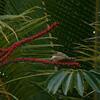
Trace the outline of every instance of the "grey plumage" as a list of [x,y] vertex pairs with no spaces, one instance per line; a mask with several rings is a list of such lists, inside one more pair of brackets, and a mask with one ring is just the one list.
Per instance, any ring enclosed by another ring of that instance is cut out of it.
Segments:
[[61,52],[57,51],[55,54],[54,53],[50,59],[52,61],[57,61],[70,60],[74,60],[75,58],[67,56],[67,55]]

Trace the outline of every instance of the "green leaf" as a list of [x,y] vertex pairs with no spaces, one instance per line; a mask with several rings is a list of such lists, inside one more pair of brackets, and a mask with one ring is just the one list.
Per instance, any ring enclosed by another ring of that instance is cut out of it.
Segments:
[[[31,28],[31,27],[33,27],[33,26],[36,27],[36,25],[39,25],[40,24],[41,25],[44,22],[45,23],[45,20],[48,16],[44,16],[40,18],[32,19],[30,22],[19,29],[16,32],[18,33],[20,32],[20,33],[22,32],[25,31]],[[35,26],[34,25],[35,25]],[[29,30],[30,31],[30,30]],[[28,31],[27,32],[28,32]]]
[[64,82],[62,86],[64,94],[67,95],[68,90],[70,89],[71,86],[72,88],[71,84],[72,86],[71,82],[72,83],[73,72],[69,73],[71,74],[67,74],[66,79],[65,77]]
[[0,27],[0,32],[8,43],[9,43],[8,37],[6,35],[3,31],[1,25]]
[[49,82],[47,88],[49,93],[51,91],[53,86],[55,82],[54,80],[55,80],[59,73],[59,76],[61,72],[63,72],[63,70],[61,71],[57,71],[59,72],[53,73],[55,74],[51,76],[47,81]]
[[93,74],[87,71],[84,71],[83,74],[86,81],[92,88],[93,89],[97,91],[98,92],[100,92],[100,82],[98,83],[96,79],[94,78],[97,78],[93,76]]
[[[29,49],[34,48],[40,48],[51,47],[51,44],[45,44],[39,45],[40,44],[36,45],[31,45],[21,47],[25,49],[27,48],[31,48]],[[56,46],[60,47],[58,46],[62,47],[63,46],[58,44],[54,44],[52,45],[56,47]]]
[[0,89],[0,93],[3,94],[11,96],[14,100],[19,100],[17,97],[10,93],[5,91],[1,91]]
[[49,92],[52,91],[54,95],[56,93],[62,82],[66,76],[67,75],[67,71],[60,71],[55,75],[54,76],[50,81],[47,88],[49,91]]
[[95,79],[100,83],[100,73],[94,70],[90,70],[91,74],[94,75]]
[[18,37],[14,29],[8,24],[2,21],[0,21],[0,25],[4,28],[6,28],[10,30],[11,32],[12,30],[12,32],[15,36],[18,42]]
[[82,97],[83,95],[84,89],[83,80],[81,75],[79,71],[77,71],[77,76],[76,80],[77,78],[76,82],[77,80],[76,86],[77,84],[76,88],[78,92]]
[[90,57],[91,55],[83,51],[79,50],[76,52],[85,56]]
[[73,89],[77,87],[76,86],[77,80],[76,82],[77,78],[76,80],[77,76],[77,70],[72,70],[73,72],[73,76],[71,82],[71,86],[69,90],[72,94],[73,93]]
[[100,76],[100,72],[99,71],[91,70],[89,71],[91,72],[99,76]]

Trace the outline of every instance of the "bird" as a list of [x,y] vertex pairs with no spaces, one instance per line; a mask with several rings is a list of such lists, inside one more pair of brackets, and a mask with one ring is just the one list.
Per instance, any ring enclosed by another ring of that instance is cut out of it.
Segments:
[[[55,51],[53,55],[51,56],[50,61],[59,62],[65,62],[70,61],[74,61],[76,59],[74,57],[70,57],[64,53],[63,52]],[[66,66],[57,65],[54,67],[55,71],[56,71],[60,70],[63,66],[64,67]]]
[[62,52],[56,51],[52,56],[50,59],[52,61],[72,61],[76,59],[74,57],[70,57],[64,53]]

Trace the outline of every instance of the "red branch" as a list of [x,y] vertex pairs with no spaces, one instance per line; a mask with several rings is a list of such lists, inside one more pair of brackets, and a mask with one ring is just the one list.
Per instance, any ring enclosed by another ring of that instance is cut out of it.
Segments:
[[13,61],[26,61],[37,62],[47,64],[61,65],[65,65],[70,66],[75,68],[76,67],[80,67],[80,64],[77,62],[72,61],[68,62],[55,61],[51,61],[38,58],[17,58]]
[[[42,31],[37,33],[37,34],[31,36],[27,38],[25,38],[19,41],[14,43],[8,48],[0,48],[0,60],[1,64],[5,64],[9,63],[8,59],[7,58],[12,54],[14,50],[20,46],[25,43],[31,42],[31,41],[40,37],[46,34],[51,30],[60,24],[56,22],[52,24]],[[71,62],[73,61],[69,62],[63,62],[59,61],[58,63],[58,61],[54,61],[46,60],[38,58],[17,58],[11,62],[22,61],[29,61],[41,63],[48,64],[61,65],[65,65],[73,67],[73,68],[78,67],[81,65],[77,62]]]
[[42,31],[37,33],[37,34],[31,36],[27,38],[25,38],[20,41],[16,42],[9,47],[6,53],[6,54],[1,57],[0,58],[0,62],[4,62],[13,52],[15,49],[25,43],[27,43],[42,36],[46,34],[51,30],[60,24],[57,22],[55,22]]

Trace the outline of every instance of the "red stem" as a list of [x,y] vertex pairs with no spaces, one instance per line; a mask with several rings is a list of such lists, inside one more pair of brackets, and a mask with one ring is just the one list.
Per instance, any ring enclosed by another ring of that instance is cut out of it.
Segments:
[[47,64],[61,65],[66,65],[75,67],[75,66],[79,67],[81,65],[77,62],[67,62],[55,61],[51,61],[43,59],[37,58],[17,58],[13,61],[26,61],[37,62]]
[[0,48],[0,52],[3,52],[9,50],[5,48]]
[[0,61],[4,61],[8,58],[7,57],[11,55],[15,49],[25,43],[29,42],[42,36],[46,34],[54,28],[60,24],[57,22],[55,22],[48,27],[42,31],[37,33],[37,34],[34,35],[27,38],[25,38],[20,41],[16,42],[13,44],[8,48],[8,52],[2,57],[1,56]]
[[[52,24],[48,27],[42,31],[37,33],[37,34],[34,35],[27,38],[25,38],[20,41],[16,42],[10,46],[10,47],[6,49],[0,48],[1,53],[2,52],[6,52],[6,54],[1,57],[0,60],[0,61],[5,62],[5,64],[10,62],[7,60],[7,56],[8,57],[12,54],[15,49],[25,43],[29,42],[42,36],[46,34],[51,30],[60,24],[56,22]],[[54,61],[51,61],[38,58],[17,58],[13,61],[17,62],[15,61],[29,61],[42,63],[47,64],[62,65],[72,66],[71,67],[73,66],[75,69],[76,65],[78,67],[81,65],[77,62],[60,62],[56,61],[58,62]]]

